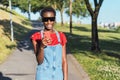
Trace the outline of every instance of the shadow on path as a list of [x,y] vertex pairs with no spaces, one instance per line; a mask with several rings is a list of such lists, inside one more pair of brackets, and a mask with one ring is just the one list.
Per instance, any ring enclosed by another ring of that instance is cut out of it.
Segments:
[[24,40],[19,41],[17,44],[17,49],[19,49],[22,53],[23,49],[28,50],[33,50],[32,44],[30,40],[31,35],[36,32],[38,32],[42,29],[43,29],[42,23],[33,21],[32,22],[33,29],[26,35],[25,33],[26,36],[22,39]]
[[25,38],[17,43],[17,49],[19,49],[22,53],[23,49],[28,50],[33,50],[32,45],[30,39],[31,35],[39,30],[33,30],[29,32],[25,37]]
[[13,80],[11,78],[3,76],[2,72],[0,72],[0,80]]

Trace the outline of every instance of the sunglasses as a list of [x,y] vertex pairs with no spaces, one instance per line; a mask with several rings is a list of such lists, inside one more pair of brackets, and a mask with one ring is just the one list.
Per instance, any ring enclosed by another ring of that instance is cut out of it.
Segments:
[[48,22],[48,20],[53,21],[55,21],[55,17],[43,17],[42,20],[42,22]]

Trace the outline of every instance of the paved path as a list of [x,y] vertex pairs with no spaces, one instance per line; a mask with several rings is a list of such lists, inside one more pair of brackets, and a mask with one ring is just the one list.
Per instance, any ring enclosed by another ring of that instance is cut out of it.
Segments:
[[[38,30],[39,29],[35,28],[27,35],[25,35],[27,36],[23,39],[24,40],[19,42],[17,47],[15,51],[14,50],[13,54],[11,54],[5,62],[0,65],[0,80],[35,80],[36,64],[37,66],[35,55],[34,55],[31,43],[29,39],[30,35],[34,33],[34,32]],[[69,79],[67,80],[90,80],[87,75],[82,68],[78,63],[74,57],[71,54],[67,54],[68,64],[68,68],[69,74],[68,72]]]

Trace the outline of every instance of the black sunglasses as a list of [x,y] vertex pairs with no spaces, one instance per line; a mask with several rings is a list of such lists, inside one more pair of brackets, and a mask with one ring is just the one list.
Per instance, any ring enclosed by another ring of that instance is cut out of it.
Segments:
[[42,22],[48,22],[48,20],[53,21],[55,21],[55,17],[43,17],[42,20]]

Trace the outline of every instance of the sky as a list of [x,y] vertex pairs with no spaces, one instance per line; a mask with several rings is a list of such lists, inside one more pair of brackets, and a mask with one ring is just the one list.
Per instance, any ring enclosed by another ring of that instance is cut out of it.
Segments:
[[[98,23],[102,22],[103,23],[107,23],[120,22],[120,0],[104,0],[102,5],[100,9],[100,11],[98,17]],[[90,24],[91,22],[91,17],[83,18],[79,18],[79,19],[74,16],[73,17],[73,21],[75,22],[79,21],[84,24]],[[31,18],[32,20],[36,20],[40,17],[39,12],[35,14],[31,13]],[[65,14],[63,14],[64,20],[64,22],[69,22],[69,16]],[[58,22],[62,21],[60,20],[61,18],[60,19],[60,14],[57,10],[56,21]],[[27,14],[28,13],[21,13],[21,11],[17,9],[16,10],[17,12],[27,17],[28,17]]]

